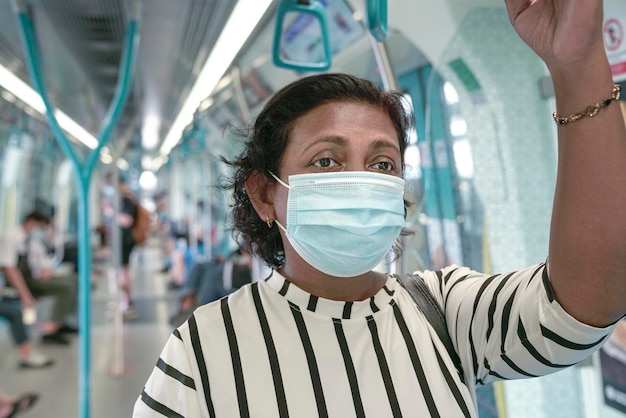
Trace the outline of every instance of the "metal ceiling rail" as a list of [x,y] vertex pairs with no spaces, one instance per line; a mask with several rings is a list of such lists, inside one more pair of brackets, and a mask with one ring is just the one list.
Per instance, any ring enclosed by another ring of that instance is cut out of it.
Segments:
[[23,0],[12,0],[13,9],[16,16],[32,82],[46,106],[46,116],[60,147],[73,164],[78,186],[78,216],[79,242],[78,265],[79,297],[79,332],[80,346],[79,350],[78,405],[79,417],[86,418],[90,417],[91,353],[90,326],[91,313],[90,288],[91,257],[88,201],[90,180],[101,150],[109,141],[123,109],[129,94],[139,41],[139,27],[140,3],[134,3],[135,9],[128,24],[115,94],[103,122],[98,138],[98,146],[90,153],[85,161],[80,161],[71,145],[69,140],[61,128],[54,114],[54,106],[49,98],[42,71],[42,65],[33,23]]

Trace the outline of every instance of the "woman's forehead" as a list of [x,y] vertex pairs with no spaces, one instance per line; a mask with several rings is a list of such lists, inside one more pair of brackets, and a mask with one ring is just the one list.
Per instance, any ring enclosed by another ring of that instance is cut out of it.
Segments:
[[371,129],[390,131],[394,136],[397,136],[396,128],[390,116],[383,108],[367,103],[348,101],[334,101],[323,103],[297,118],[293,123],[290,132],[290,138],[302,131],[324,132],[328,135],[334,132],[341,132],[345,134],[355,131],[356,132]]

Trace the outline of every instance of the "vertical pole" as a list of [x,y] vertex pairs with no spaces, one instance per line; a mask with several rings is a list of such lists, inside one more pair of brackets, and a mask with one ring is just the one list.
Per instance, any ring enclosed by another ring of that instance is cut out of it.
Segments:
[[78,215],[79,237],[78,244],[79,296],[79,321],[80,339],[78,388],[79,386],[79,417],[89,417],[90,409],[91,377],[90,367],[91,363],[90,336],[91,313],[90,292],[91,252],[90,244],[88,199],[89,193],[89,177],[78,176]]
[[377,42],[374,37],[370,35],[370,39],[374,53],[385,91],[397,91],[398,87],[386,46],[383,42]]
[[[120,377],[124,372],[123,328],[123,313],[121,307],[122,294],[120,285],[121,281],[121,251],[118,250],[122,247],[121,232],[118,222],[118,218],[120,211],[119,176],[115,165],[110,172],[114,191],[112,198],[113,204],[113,221],[111,231],[111,248],[115,250],[111,252],[110,259],[111,263],[109,277],[109,288],[112,293],[112,299],[114,303],[113,316],[113,358],[111,372],[113,376]],[[113,158],[116,162],[117,157]]]
[[122,57],[121,68],[114,98],[104,119],[97,146],[89,155],[86,162],[82,163],[78,158],[64,132],[61,128],[54,113],[54,107],[49,98],[43,76],[37,42],[33,25],[23,0],[13,0],[13,6],[25,51],[25,55],[33,85],[40,95],[45,105],[47,118],[59,145],[68,158],[72,160],[75,169],[78,186],[79,245],[78,258],[79,316],[79,387],[79,401],[78,410],[80,418],[90,418],[91,375],[90,298],[91,253],[88,202],[90,181],[93,170],[99,158],[100,149],[110,140],[111,134],[120,117],[129,93],[139,37],[137,20],[141,13],[139,3],[133,12],[133,19],[129,22]]

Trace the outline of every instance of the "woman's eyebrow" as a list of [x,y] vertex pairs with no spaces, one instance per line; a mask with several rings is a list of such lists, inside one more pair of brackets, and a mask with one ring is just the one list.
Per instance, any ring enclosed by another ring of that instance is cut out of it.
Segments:
[[330,136],[325,136],[317,138],[307,143],[303,151],[306,151],[312,147],[316,145],[324,142],[336,145],[343,147],[347,146],[348,141],[344,138],[340,136],[332,135],[328,135]]
[[391,149],[397,151],[399,154],[400,150],[399,144],[382,139],[379,139],[374,141],[369,144],[369,149],[372,151],[377,151],[385,149]]

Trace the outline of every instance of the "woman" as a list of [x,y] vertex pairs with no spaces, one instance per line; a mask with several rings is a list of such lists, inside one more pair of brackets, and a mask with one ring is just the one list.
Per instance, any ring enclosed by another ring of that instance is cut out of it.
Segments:
[[[433,328],[395,277],[371,270],[383,259],[402,229],[404,209],[402,172],[407,123],[399,95],[383,93],[368,81],[337,73],[299,79],[276,94],[259,114],[244,152],[234,162],[234,225],[244,243],[275,270],[266,280],[245,287],[219,301],[199,308],[170,338],[135,407],[135,416],[208,416],[383,417],[414,416],[477,417],[474,386],[504,379],[531,377],[558,371],[589,356],[607,339],[617,319],[626,313],[625,280],[626,224],[616,209],[626,204],[626,135],[618,106],[612,103],[617,96],[602,42],[602,4],[601,0],[537,1],[510,0],[506,5],[517,32],[546,63],[554,79],[561,158],[552,227],[549,271],[546,263],[493,277],[453,266],[437,272],[419,273],[444,311],[446,324],[463,367],[460,373]],[[605,96],[593,118],[579,112]]]

